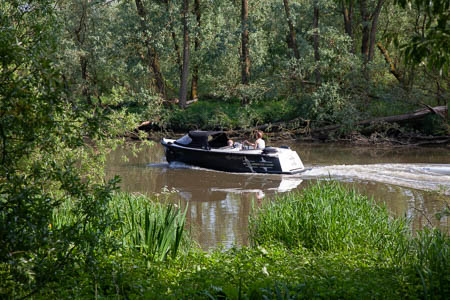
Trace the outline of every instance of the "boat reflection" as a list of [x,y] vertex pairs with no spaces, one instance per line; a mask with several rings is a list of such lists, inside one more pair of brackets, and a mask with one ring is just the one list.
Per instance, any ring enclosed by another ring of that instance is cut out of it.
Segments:
[[257,199],[261,199],[268,195],[279,193],[287,192],[296,188],[301,184],[302,179],[294,176],[268,175],[243,174],[220,172],[200,169],[186,168],[185,167],[176,169],[168,168],[161,175],[159,180],[163,181],[159,184],[170,189],[176,189],[181,197],[188,201],[221,201],[226,199],[227,194],[237,194],[251,196]]

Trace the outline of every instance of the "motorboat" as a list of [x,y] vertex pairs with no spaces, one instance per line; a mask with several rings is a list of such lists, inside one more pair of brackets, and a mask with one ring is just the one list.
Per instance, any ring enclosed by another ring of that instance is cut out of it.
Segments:
[[297,153],[286,146],[276,147],[267,147],[263,149],[251,149],[235,142],[231,147],[228,144],[229,139],[224,131],[191,131],[179,139],[171,139],[163,138],[161,142],[165,149],[165,155],[168,162],[181,162],[190,165],[227,172],[250,173],[287,174],[295,174],[305,171],[304,165]]

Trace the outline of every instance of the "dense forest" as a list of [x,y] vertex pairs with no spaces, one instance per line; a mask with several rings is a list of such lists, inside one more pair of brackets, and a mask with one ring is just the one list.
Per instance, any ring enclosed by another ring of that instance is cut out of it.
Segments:
[[[38,50],[49,52],[47,58],[58,73],[57,78],[65,95],[74,103],[95,107],[96,111],[114,110],[153,124],[152,128],[184,131],[195,128],[236,129],[295,119],[302,122],[298,127],[317,128],[332,124],[342,124],[341,133],[348,134],[358,121],[414,111],[421,108],[447,105],[449,97],[449,75],[448,1],[367,0],[329,1],[142,1],[79,1],[43,1],[8,1],[3,4],[4,36],[5,53],[16,53],[17,57],[5,56],[4,70],[28,48],[36,49],[36,39],[47,42]],[[417,125],[427,134],[446,134],[449,130],[438,119]],[[198,99],[193,108],[183,112],[186,105]]]
[[[147,133],[133,131],[144,122],[151,130],[230,129],[237,130],[272,124],[306,135],[325,127],[336,137],[362,133],[365,120],[407,113],[424,108],[434,113],[407,126],[382,121],[366,131],[370,134],[420,135],[449,136],[448,118],[439,107],[449,106],[450,5],[447,0],[256,0],[228,1],[210,0],[2,0],[0,6],[0,298],[126,298],[224,298],[225,292],[231,298],[248,298],[254,288],[254,297],[276,297],[280,287],[285,295],[297,288],[305,292],[304,297],[329,297],[328,281],[316,281],[318,275],[336,279],[345,285],[335,298],[359,298],[358,282],[372,280],[364,289],[368,296],[375,286],[386,287],[381,298],[448,296],[448,252],[433,251],[438,248],[448,251],[448,237],[432,231],[415,240],[403,234],[403,227],[397,224],[385,225],[393,232],[381,233],[380,237],[395,236],[398,244],[390,240],[384,245],[367,243],[336,256],[326,250],[341,251],[339,243],[319,251],[286,249],[277,243],[268,255],[265,248],[239,249],[210,255],[189,252],[180,258],[178,251],[189,243],[180,237],[184,225],[183,212],[172,207],[149,208],[136,219],[124,208],[145,207],[147,202],[118,193],[118,178],[106,182],[103,175],[104,156],[131,131],[144,138]],[[167,230],[163,238],[150,241],[142,236],[136,224],[158,224]],[[277,266],[277,261],[296,262],[302,259],[305,269],[295,273]],[[333,268],[325,275],[314,268],[305,273],[309,259]],[[351,282],[339,277],[340,264],[350,262],[345,269],[354,276]],[[220,269],[226,268],[233,277],[228,290],[217,285],[227,281]],[[312,286],[288,286],[282,279],[289,275],[297,283],[305,280]],[[363,266],[373,268],[376,276],[351,272]],[[273,280],[263,279],[267,264],[274,267]],[[263,244],[266,236],[258,232],[258,243]],[[335,188],[340,196],[357,198]],[[394,282],[387,274],[397,274]],[[382,212],[379,219],[388,222]]]

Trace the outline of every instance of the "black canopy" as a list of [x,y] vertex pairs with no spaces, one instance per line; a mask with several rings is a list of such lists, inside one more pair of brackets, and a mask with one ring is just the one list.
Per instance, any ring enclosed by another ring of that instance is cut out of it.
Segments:
[[221,131],[190,131],[188,135],[193,140],[187,146],[189,147],[206,149],[223,147],[227,145],[228,138],[225,132]]

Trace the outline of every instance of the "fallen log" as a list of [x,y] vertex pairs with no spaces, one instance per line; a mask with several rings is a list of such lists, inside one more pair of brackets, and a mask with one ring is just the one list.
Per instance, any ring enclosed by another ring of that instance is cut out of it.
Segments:
[[[439,106],[437,107],[428,107],[424,109],[421,109],[411,113],[404,114],[385,117],[382,117],[364,120],[358,121],[355,124],[356,126],[367,125],[374,123],[387,123],[402,122],[406,121],[419,119],[424,117],[429,114],[433,113],[438,115],[441,117],[448,115],[447,106]],[[338,129],[343,126],[340,124],[334,124],[336,125],[331,125],[319,128],[312,129],[310,133],[317,133],[327,131],[333,131]]]

